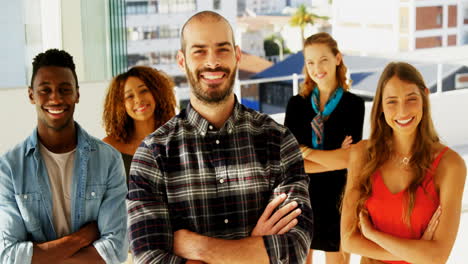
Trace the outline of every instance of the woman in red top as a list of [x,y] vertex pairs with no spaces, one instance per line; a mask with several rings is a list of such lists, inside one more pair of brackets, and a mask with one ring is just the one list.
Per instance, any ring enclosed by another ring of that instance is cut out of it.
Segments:
[[455,152],[440,143],[432,122],[429,104],[429,93],[419,72],[411,65],[402,62],[388,64],[380,77],[371,115],[371,132],[369,140],[363,141],[352,147],[349,158],[348,179],[343,200],[341,228],[342,234],[342,246],[345,251],[364,256],[360,263],[446,263],[456,237],[460,217],[462,196],[466,174],[466,168],[463,159]]

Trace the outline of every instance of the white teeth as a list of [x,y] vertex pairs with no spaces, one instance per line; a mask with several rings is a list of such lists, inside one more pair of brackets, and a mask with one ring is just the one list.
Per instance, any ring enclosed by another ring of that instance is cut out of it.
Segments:
[[400,120],[395,120],[399,123],[402,124],[406,124],[410,122],[413,118],[408,118],[410,119]]
[[146,106],[140,106],[142,107],[138,107],[135,111],[138,111],[136,112],[141,111],[142,111],[146,109],[148,107]]
[[202,76],[206,79],[212,80],[219,79],[223,77],[223,75],[204,75]]
[[47,111],[53,114],[59,114],[63,112],[65,111],[62,109],[58,109],[56,110],[52,109],[48,109]]
[[319,74],[315,75],[318,77],[316,78],[321,78],[325,76],[324,72],[323,74]]

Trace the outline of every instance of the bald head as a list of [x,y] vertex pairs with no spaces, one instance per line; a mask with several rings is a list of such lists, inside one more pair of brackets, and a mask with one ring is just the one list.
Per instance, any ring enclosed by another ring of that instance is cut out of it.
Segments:
[[182,28],[181,33],[181,49],[184,54],[185,54],[186,49],[186,45],[185,34],[186,29],[190,27],[190,25],[196,22],[207,23],[205,24],[209,25],[209,23],[217,22],[221,22],[225,23],[228,27],[231,33],[232,41],[233,46],[235,46],[235,41],[233,31],[231,26],[227,20],[224,17],[217,13],[212,11],[202,11],[195,14],[186,21]]

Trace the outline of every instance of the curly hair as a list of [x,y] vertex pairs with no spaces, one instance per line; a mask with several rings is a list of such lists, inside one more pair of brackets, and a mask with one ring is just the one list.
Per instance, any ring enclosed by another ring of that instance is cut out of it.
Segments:
[[68,68],[71,70],[76,82],[76,88],[79,87],[78,83],[78,79],[76,73],[73,58],[70,54],[63,50],[54,49],[50,49],[42,53],[39,53],[33,60],[32,64],[33,70],[31,79],[30,88],[33,88],[33,82],[38,70],[42,67],[51,66],[63,67]]
[[125,72],[118,75],[113,78],[108,88],[104,103],[103,120],[104,127],[107,135],[114,138],[119,141],[128,142],[134,129],[134,120],[126,113],[124,98],[124,86],[129,77],[135,77],[141,80],[149,89],[155,101],[154,117],[156,129],[169,120],[175,115],[176,101],[173,89],[174,83],[170,77],[163,72],[146,66],[135,66]]
[[[327,32],[321,32],[310,36],[305,40],[304,44],[304,48],[311,45],[316,44],[324,44],[329,47],[332,52],[335,56],[340,53],[341,53],[338,48],[337,43]],[[317,85],[312,79],[306,68],[307,63],[304,63],[303,74],[304,72],[305,77],[301,87],[300,95],[304,98],[308,96]],[[340,65],[336,66],[336,77],[338,85],[342,87],[346,91],[350,89],[346,75],[347,69],[342,58]]]

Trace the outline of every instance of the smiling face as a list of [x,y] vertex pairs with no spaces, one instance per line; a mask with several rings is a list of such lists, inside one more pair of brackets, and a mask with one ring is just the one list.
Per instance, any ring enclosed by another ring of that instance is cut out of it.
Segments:
[[79,99],[79,94],[75,79],[71,70],[65,67],[49,66],[45,66],[38,69],[33,81],[33,87],[28,89],[29,98],[31,103],[36,105],[36,109],[38,117],[38,127],[39,131],[43,131],[45,129],[51,129],[55,131],[60,131],[68,127],[73,127],[73,116],[75,105]]
[[240,51],[238,47],[233,45],[232,33],[230,28],[226,21],[209,18],[203,19],[195,19],[189,22],[186,26],[183,34],[185,46],[185,51],[179,51],[178,56],[178,66],[185,71],[191,86],[191,90],[193,94],[199,101],[210,104],[218,104],[225,101],[232,93],[237,68],[237,64],[240,58]]
[[423,115],[423,102],[420,90],[416,84],[400,80],[397,76],[392,76],[384,86],[382,98],[382,108],[386,122],[392,129],[394,133],[413,135],[417,132],[417,127],[421,120]]
[[334,87],[337,85],[336,72],[337,67],[341,62],[341,53],[334,55],[329,47],[325,44],[313,44],[311,45],[307,45],[304,49],[304,54],[307,72],[311,78],[319,87],[324,86],[329,86]]
[[153,96],[151,92],[148,88],[143,81],[136,77],[129,77],[125,83],[124,88],[124,96],[125,108],[127,113],[130,117],[136,121],[145,121],[153,118],[155,109],[155,101]]

